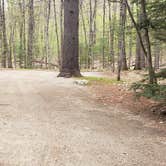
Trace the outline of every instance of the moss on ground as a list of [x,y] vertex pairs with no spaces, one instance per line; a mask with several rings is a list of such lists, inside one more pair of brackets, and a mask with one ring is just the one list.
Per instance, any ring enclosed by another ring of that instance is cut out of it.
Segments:
[[114,79],[111,79],[106,77],[102,77],[88,76],[83,76],[85,77],[81,77],[78,79],[85,80],[89,81],[88,85],[95,84],[95,83],[106,84],[119,84],[124,82],[122,81],[118,81]]

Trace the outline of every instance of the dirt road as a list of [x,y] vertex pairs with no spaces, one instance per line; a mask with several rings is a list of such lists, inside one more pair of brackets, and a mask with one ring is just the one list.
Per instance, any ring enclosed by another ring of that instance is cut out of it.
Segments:
[[56,73],[43,71],[0,71],[0,166],[166,166],[166,133],[160,131],[146,126],[146,121],[140,117],[126,113],[122,110],[113,107],[107,107],[93,101],[87,87],[78,86],[73,83],[73,79],[56,78]]

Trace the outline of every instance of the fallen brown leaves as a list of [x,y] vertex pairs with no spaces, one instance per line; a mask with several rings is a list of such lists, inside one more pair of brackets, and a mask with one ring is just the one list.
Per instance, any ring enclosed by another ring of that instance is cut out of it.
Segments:
[[[101,103],[106,106],[111,106],[115,107],[122,108],[122,110],[130,112],[136,115],[140,115],[146,118],[146,119],[150,124],[151,128],[152,126],[159,129],[160,129],[164,131],[166,130],[166,119],[165,115],[163,116],[159,116],[158,113],[156,114],[153,109],[158,107],[155,107],[161,104],[153,100],[145,98],[146,97],[136,98],[135,94],[122,84],[123,85],[109,85],[99,84],[95,84],[91,86],[90,87],[90,91],[92,92],[94,100],[96,100],[96,102]],[[158,108],[157,112],[159,110]]]
[[134,111],[136,113],[144,111],[158,103],[154,101],[143,97],[142,97],[139,99],[137,99],[132,91],[129,91],[129,88],[125,86],[123,85],[125,84],[111,85],[104,85],[96,84],[90,87],[90,88],[94,95],[95,100],[99,101],[97,102],[101,102],[105,105],[117,105],[129,110]]

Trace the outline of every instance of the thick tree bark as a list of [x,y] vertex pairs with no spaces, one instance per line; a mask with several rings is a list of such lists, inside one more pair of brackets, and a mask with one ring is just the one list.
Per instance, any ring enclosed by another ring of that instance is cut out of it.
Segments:
[[64,3],[64,36],[63,49],[62,64],[62,68],[61,66],[59,77],[68,77],[77,76],[75,77],[81,76],[79,66],[79,41],[78,37],[79,25],[79,1],[77,0],[65,0]]

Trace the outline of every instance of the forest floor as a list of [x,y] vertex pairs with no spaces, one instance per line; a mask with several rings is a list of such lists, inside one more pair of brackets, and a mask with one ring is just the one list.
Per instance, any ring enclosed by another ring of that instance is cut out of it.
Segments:
[[[109,84],[110,83],[102,83],[98,81],[93,81],[93,84],[89,87],[94,95],[94,97],[98,102],[102,102],[105,105],[115,105],[118,107],[122,107],[122,108],[132,112],[132,113],[143,116],[149,118],[154,121],[156,127],[164,128],[165,129],[166,127],[166,117],[163,113],[163,115],[160,114],[160,106],[162,106],[163,105],[161,101],[159,100],[148,99],[144,97],[136,97],[136,95],[132,89],[131,91],[131,85],[134,83],[144,79],[145,74],[147,73],[143,71],[126,71],[122,73],[122,77],[120,78],[124,81],[123,82],[117,83],[117,82]],[[96,74],[96,77],[100,77],[107,78],[114,80],[116,80],[117,75],[115,74],[117,73],[108,72],[102,73],[100,72]],[[166,85],[166,80],[159,80],[159,83],[162,84]],[[84,74],[86,75],[91,76],[94,74],[86,73]],[[157,122],[161,124],[165,124],[165,125],[156,125],[156,121]],[[166,110],[165,106],[161,108]]]
[[[123,97],[123,86],[119,85],[115,85],[109,86],[96,84],[91,86],[81,86],[74,83],[74,79],[57,78],[55,72],[22,70],[18,71],[2,70],[0,73],[0,166],[135,166],[165,166],[166,160],[165,156],[166,152],[166,135],[165,124],[133,111],[133,105],[122,104],[125,97],[121,99],[115,98],[116,94]],[[94,73],[90,74],[96,76]],[[115,93],[111,96],[109,95]]]

